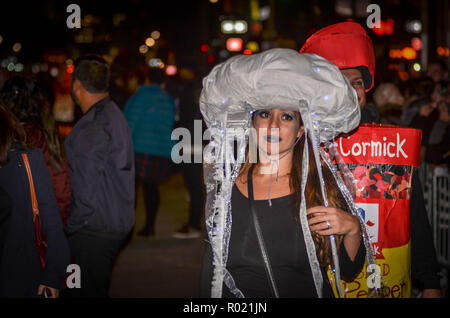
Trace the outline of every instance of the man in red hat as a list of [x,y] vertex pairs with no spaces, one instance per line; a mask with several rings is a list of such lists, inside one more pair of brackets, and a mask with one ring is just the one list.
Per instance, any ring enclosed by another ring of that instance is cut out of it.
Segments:
[[308,38],[299,53],[312,53],[323,57],[336,65],[347,78],[356,91],[361,109],[361,123],[372,122],[379,122],[379,114],[377,108],[372,105],[366,105],[366,92],[370,91],[374,85],[375,60],[372,42],[366,32],[358,23],[350,22],[342,22],[326,27],[318,31]]
[[[321,29],[308,38],[299,53],[307,53],[316,54],[325,58],[336,65],[347,78],[356,91],[361,109],[361,123],[379,122],[379,111],[373,106],[366,104],[366,92],[370,91],[374,85],[375,60],[372,41],[360,24],[353,22],[342,22]],[[412,277],[418,280],[423,286],[422,297],[441,297],[439,277],[437,273],[439,270],[432,238],[431,228],[427,217],[421,185],[416,171],[412,180],[411,208],[411,271]]]

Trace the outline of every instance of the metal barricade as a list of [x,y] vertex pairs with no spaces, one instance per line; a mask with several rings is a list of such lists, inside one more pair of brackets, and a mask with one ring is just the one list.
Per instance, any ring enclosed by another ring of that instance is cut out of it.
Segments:
[[450,212],[450,176],[448,170],[444,168],[437,167],[431,171],[426,167],[421,167],[422,172],[429,172],[427,173],[421,173],[424,193],[425,202],[429,219],[433,234],[433,239],[438,261],[442,266],[449,268],[450,266],[450,259],[449,254],[450,244],[449,218]]
[[450,177],[447,171],[438,168],[434,170],[433,181],[433,221],[432,226],[435,246],[437,254],[438,262],[445,266],[450,267],[449,252],[449,243],[450,239],[449,228],[450,200],[449,202],[450,193],[449,195],[450,190],[449,185],[450,181]]

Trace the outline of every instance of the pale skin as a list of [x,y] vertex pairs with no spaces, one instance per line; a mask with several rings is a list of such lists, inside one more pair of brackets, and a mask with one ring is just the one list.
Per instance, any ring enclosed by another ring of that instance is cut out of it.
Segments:
[[[273,142],[268,141],[261,150],[269,156],[273,158],[278,155],[278,180],[276,183],[276,169],[270,169],[271,161],[263,163],[259,162],[253,172],[253,188],[255,200],[268,200],[267,188],[271,178],[272,179],[271,190],[271,198],[274,199],[292,194],[295,190],[290,187],[289,180],[293,157],[293,153],[291,149],[294,145],[297,139],[303,135],[304,128],[300,124],[299,114],[295,112],[287,110],[274,109],[255,114],[254,127],[257,132],[258,141],[271,133],[272,128],[278,129],[278,137],[282,139],[277,141],[278,147],[278,154],[271,152]],[[308,221],[311,231],[315,231],[320,235],[329,235],[338,234],[344,236],[343,243],[347,253],[352,261],[355,259],[361,240],[360,223],[356,217],[337,208],[320,206],[318,206],[307,209],[307,215],[313,215]],[[248,198],[247,185],[247,178],[245,174],[236,179],[236,187]],[[329,230],[326,221],[330,223],[331,227]]]
[[[366,99],[364,83],[362,73],[357,69],[344,69],[340,72],[348,79],[350,83],[356,91],[360,107],[363,108],[366,104]],[[438,289],[424,289],[422,292],[422,298],[441,298],[441,291]],[[430,112],[434,109],[431,105],[427,105],[420,110],[426,112]],[[345,236],[344,238],[344,245],[345,243]]]

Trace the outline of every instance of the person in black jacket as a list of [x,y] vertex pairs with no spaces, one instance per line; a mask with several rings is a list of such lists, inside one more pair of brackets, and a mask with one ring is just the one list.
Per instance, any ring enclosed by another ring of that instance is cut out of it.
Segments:
[[122,245],[128,236],[134,224],[134,208],[135,186],[134,155],[130,130],[122,112],[108,96],[109,71],[108,66],[102,58],[94,56],[87,56],[76,60],[72,84],[72,97],[82,110],[84,115],[76,124],[66,140],[65,147],[71,174],[71,186],[73,193],[70,216],[66,228],[73,259],[81,268],[81,288],[72,290],[67,296],[96,297],[107,297],[113,263]]
[[[2,213],[1,228],[1,239],[2,251],[0,255],[0,297],[45,297],[58,298],[69,260],[69,249],[64,233],[59,211],[49,173],[41,149],[30,150],[24,147],[25,134],[16,118],[0,103],[0,187],[4,192],[0,196],[0,209]],[[25,165],[21,155],[25,153],[28,155],[34,185],[39,208],[42,230],[47,246],[45,254],[45,267],[41,268],[40,256],[35,245],[35,232],[29,182]],[[4,218],[5,208],[10,210],[10,215]]]

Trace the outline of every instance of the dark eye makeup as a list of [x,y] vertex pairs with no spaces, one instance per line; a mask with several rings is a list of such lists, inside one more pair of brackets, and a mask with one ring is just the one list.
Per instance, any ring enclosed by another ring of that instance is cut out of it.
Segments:
[[[293,114],[288,112],[286,112],[281,115],[281,119],[290,121],[292,120],[296,120],[297,118],[298,117]],[[266,110],[258,110],[253,113],[255,114],[262,118],[268,118],[270,114],[270,111]]]
[[282,118],[285,120],[290,120],[288,121],[295,120],[298,118],[293,114],[289,113],[283,113]]

